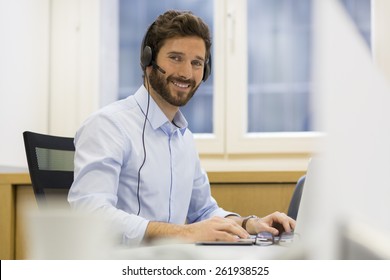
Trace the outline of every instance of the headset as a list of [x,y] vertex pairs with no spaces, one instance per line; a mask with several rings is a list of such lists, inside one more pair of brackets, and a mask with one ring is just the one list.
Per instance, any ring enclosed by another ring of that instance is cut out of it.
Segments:
[[[153,22],[149,27],[144,37],[142,42],[141,49],[140,62],[142,70],[145,72],[146,67],[151,66],[152,66],[164,74],[167,72],[159,66],[158,66],[154,59],[155,54],[152,48],[146,44],[148,38],[152,28],[156,23],[157,22]],[[204,68],[202,80],[204,82],[207,80],[211,73],[212,64],[211,53],[207,61],[204,65]]]

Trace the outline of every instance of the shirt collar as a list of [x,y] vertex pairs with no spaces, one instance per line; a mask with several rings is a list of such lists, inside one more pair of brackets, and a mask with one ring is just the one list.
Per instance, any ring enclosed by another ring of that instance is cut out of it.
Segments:
[[[167,130],[162,127],[167,127],[166,124],[174,126],[168,119],[151,96],[150,100],[148,116],[148,120],[153,129],[155,130],[161,127],[165,132]],[[137,91],[134,95],[135,99],[137,103],[144,115],[146,114],[148,102],[148,92],[144,86],[142,85]],[[178,128],[182,135],[184,134],[188,126],[188,123],[181,111],[179,110],[174,117],[173,121]]]

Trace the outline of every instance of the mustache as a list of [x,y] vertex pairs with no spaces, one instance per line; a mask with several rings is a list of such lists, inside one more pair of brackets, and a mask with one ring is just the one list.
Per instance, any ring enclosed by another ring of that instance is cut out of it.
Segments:
[[168,82],[186,83],[190,84],[191,87],[195,87],[196,84],[194,80],[192,79],[185,79],[177,77],[172,76],[168,76],[167,79]]

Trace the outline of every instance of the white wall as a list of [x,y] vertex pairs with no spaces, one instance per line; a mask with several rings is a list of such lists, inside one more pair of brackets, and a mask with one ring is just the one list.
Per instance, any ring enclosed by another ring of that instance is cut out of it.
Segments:
[[76,130],[87,116],[100,107],[115,100],[118,86],[117,78],[118,66],[118,8],[117,1],[101,0],[51,0],[51,26],[50,39],[51,59],[50,68],[51,72],[50,83],[50,114],[49,131],[53,134],[62,134],[73,136]]
[[[297,221],[306,229],[298,231],[305,234],[301,239],[307,251],[306,256],[310,259],[338,259],[355,250],[361,255],[348,255],[353,258],[381,256],[381,250],[375,251],[382,236],[390,236],[390,220],[388,219],[390,190],[388,183],[390,179],[390,132],[386,126],[390,113],[388,109],[390,102],[390,89],[382,74],[378,70],[365,43],[338,1],[329,1],[315,0],[314,77],[315,90],[313,96],[315,107],[316,128],[326,133],[321,149],[320,162],[316,162],[314,173],[309,175],[312,184],[306,186],[311,190],[303,196],[303,206],[309,207],[301,211]],[[353,228],[357,225],[363,229],[370,229],[372,235],[366,235],[367,230],[357,239],[344,230],[349,227]],[[342,243],[344,234],[352,241]]]
[[100,107],[115,100],[117,95],[118,79],[118,0],[16,0],[12,1],[0,0],[0,129],[1,133],[0,158],[0,165],[15,166],[26,166],[24,147],[22,139],[22,131],[27,130],[58,135],[72,136],[85,118]]
[[44,133],[48,131],[48,112],[49,46],[49,0],[15,0],[11,1],[5,0],[0,0],[0,131],[1,135],[0,150],[0,165],[26,165],[22,134],[23,130],[32,130]]
[[117,80],[118,74],[118,6],[117,1],[103,0],[99,1],[93,0],[52,0],[51,11],[51,36],[50,44],[51,48],[50,117],[49,130],[51,134],[59,134],[72,136],[85,118],[100,107],[117,99],[118,84]]

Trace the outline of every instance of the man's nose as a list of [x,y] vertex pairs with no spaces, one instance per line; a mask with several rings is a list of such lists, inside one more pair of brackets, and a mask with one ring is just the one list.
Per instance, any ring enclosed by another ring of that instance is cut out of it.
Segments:
[[191,62],[184,62],[179,66],[178,73],[179,76],[185,79],[189,79],[192,78],[193,72],[193,68]]

